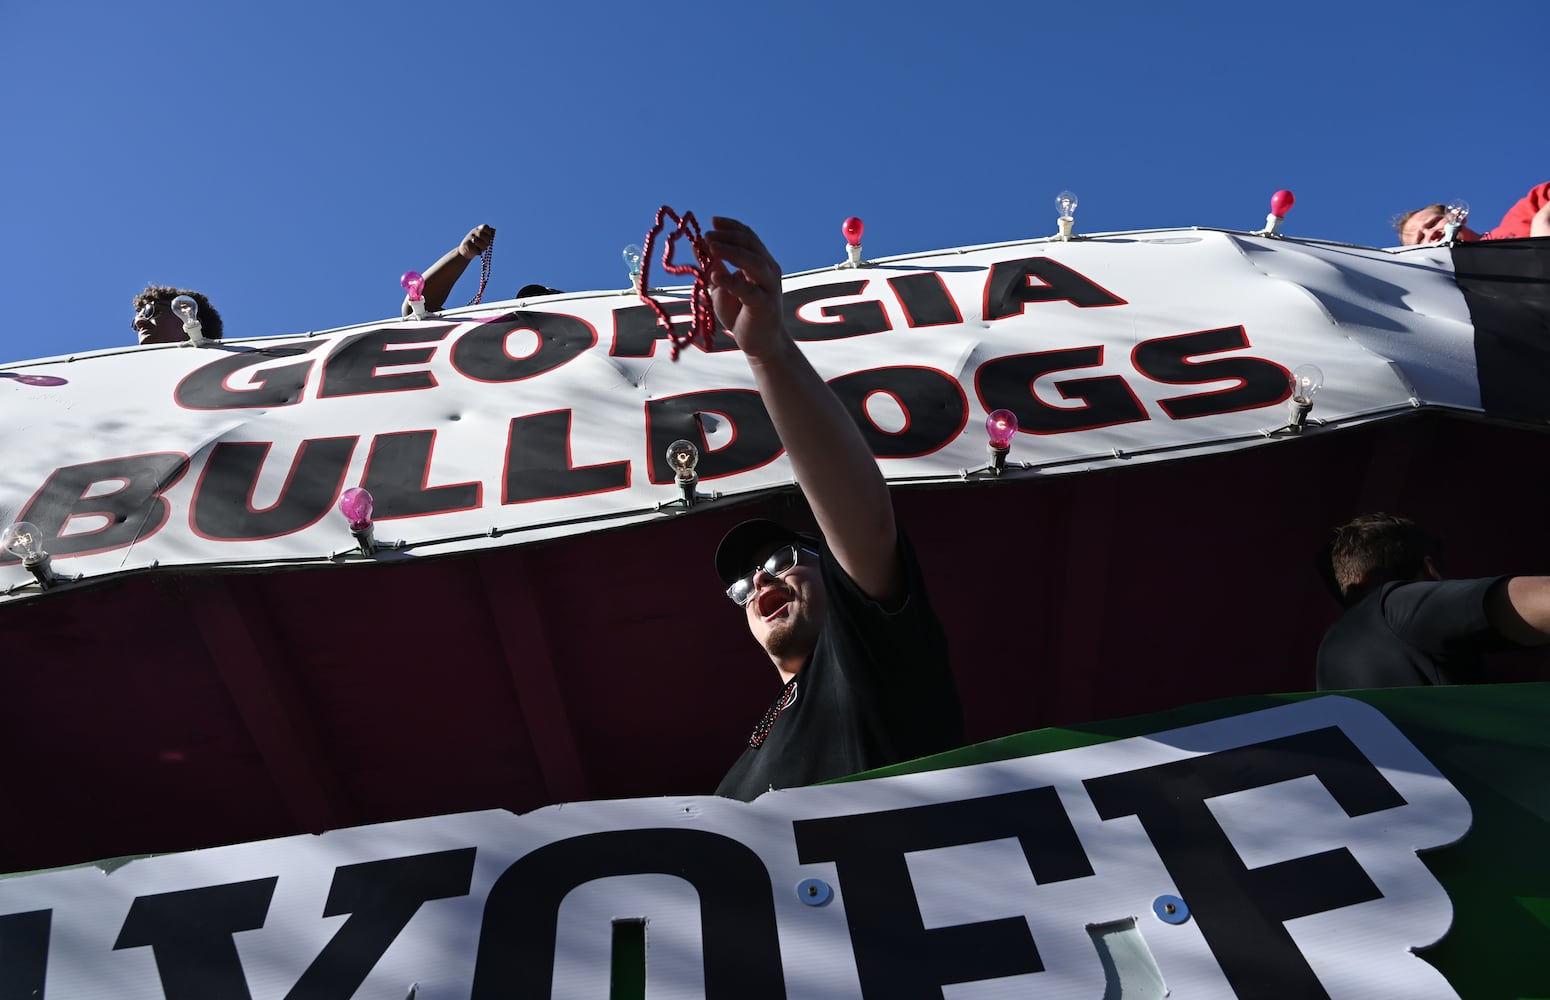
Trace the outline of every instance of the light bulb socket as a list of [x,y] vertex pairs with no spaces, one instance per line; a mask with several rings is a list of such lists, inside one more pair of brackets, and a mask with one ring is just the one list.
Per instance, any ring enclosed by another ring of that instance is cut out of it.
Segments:
[[1071,241],[1074,223],[1074,216],[1062,216],[1057,219],[1059,230],[1057,237],[1058,240],[1064,242]]
[[62,579],[52,571],[51,558],[48,553],[44,552],[33,558],[24,560],[23,565],[34,577],[42,589],[47,589]]
[[1267,215],[1265,227],[1258,235],[1267,236],[1277,236],[1279,228],[1283,220],[1283,217],[1272,214]]
[[350,531],[357,544],[362,555],[369,557],[375,555],[377,544],[374,537],[374,524],[368,520],[361,525],[351,524]]
[[202,323],[197,319],[187,320],[183,323],[183,329],[188,338],[187,346],[202,347],[208,343],[202,332]]
[[410,316],[402,317],[407,320],[423,320],[428,318],[428,314],[423,299],[417,299],[411,298],[406,300],[411,312]]
[[1442,242],[1444,246],[1453,246],[1457,240],[1458,233],[1464,224],[1463,220],[1457,221],[1450,221],[1445,226]]
[[694,506],[697,499],[697,492],[698,476],[690,469],[686,479],[681,471],[677,482],[683,503],[686,508]]
[[988,447],[990,458],[989,471],[991,475],[1000,476],[1004,473],[1010,448],[1006,447],[998,448],[993,444]]
[[1301,434],[1305,428],[1308,416],[1313,406],[1311,399],[1294,397],[1288,403],[1288,431],[1294,434]]

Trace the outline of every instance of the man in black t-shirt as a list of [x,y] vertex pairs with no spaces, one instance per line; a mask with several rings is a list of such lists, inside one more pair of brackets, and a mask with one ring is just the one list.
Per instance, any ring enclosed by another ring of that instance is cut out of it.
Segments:
[[756,727],[742,756],[716,792],[748,801],[769,789],[807,784],[950,749],[962,740],[961,714],[941,628],[929,606],[913,550],[897,526],[885,480],[853,419],[784,329],[780,268],[755,232],[735,220],[717,217],[706,237],[714,261],[709,274],[714,309],[747,358],[762,399],[823,537],[803,535],[773,521],[751,520],[732,529],[718,547],[715,564],[731,598],[742,607],[751,633],[782,677],[784,688]]
[[1369,513],[1337,529],[1330,553],[1334,577],[1347,610],[1326,634],[1318,652],[1317,685],[1320,690],[1465,683],[1481,680],[1482,652],[1550,641],[1550,577],[1502,577],[1443,581],[1437,567],[1437,541],[1410,519]]

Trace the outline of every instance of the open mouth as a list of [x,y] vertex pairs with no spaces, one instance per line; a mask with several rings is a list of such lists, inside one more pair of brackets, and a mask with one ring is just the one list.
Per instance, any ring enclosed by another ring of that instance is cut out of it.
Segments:
[[762,592],[757,599],[757,612],[766,621],[772,621],[784,615],[788,607],[791,595],[787,591],[777,588],[770,588]]

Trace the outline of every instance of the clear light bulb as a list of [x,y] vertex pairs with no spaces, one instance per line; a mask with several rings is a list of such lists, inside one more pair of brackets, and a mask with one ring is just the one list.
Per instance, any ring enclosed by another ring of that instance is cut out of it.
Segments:
[[22,521],[10,524],[0,535],[0,547],[22,560],[24,564],[35,563],[44,557],[45,553],[42,547],[42,533],[33,523]]
[[842,233],[849,246],[857,247],[861,245],[864,229],[863,220],[858,217],[847,217],[842,224]]
[[1284,189],[1276,191],[1271,197],[1270,204],[1270,214],[1277,218],[1284,218],[1285,214],[1295,205],[1295,195],[1289,190]]
[[1005,409],[998,409],[989,414],[985,426],[991,448],[996,451],[1006,451],[1018,430],[1018,419],[1012,411]]
[[680,439],[672,443],[667,451],[666,456],[668,463],[675,473],[676,478],[680,481],[688,480],[694,477],[700,455],[698,448],[688,440]]
[[342,493],[337,507],[349,522],[352,530],[363,530],[371,526],[374,507],[374,500],[370,492],[360,487],[352,487]]
[[1445,208],[1446,222],[1451,225],[1462,226],[1468,217],[1470,212],[1470,205],[1463,198],[1455,198],[1450,201]]
[[198,309],[197,302],[191,297],[186,295],[179,295],[172,300],[171,307],[176,315],[186,324],[197,321]]
[[622,255],[623,259],[626,264],[630,278],[637,282],[642,272],[643,250],[639,245],[630,244],[623,248]]
[[1078,204],[1077,196],[1073,191],[1063,190],[1056,197],[1056,202],[1059,209],[1058,219],[1068,221],[1074,219],[1074,212]]
[[1297,402],[1311,403],[1313,397],[1322,387],[1324,383],[1324,374],[1318,366],[1311,364],[1303,364],[1291,371],[1290,382],[1293,397]]
[[415,302],[422,301],[423,297],[424,279],[420,273],[415,271],[407,271],[401,277],[401,286],[406,292],[410,301]]

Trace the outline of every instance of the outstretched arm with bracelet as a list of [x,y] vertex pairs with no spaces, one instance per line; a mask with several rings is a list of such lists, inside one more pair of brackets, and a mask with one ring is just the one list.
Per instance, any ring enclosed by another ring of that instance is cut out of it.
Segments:
[[[495,229],[486,223],[476,227],[465,236],[458,246],[449,251],[422,273],[424,281],[423,296],[425,308],[432,312],[441,310],[457,281],[461,278],[469,263],[485,252],[491,244],[495,236]],[[402,316],[411,315],[411,309],[406,298],[402,308]]]

